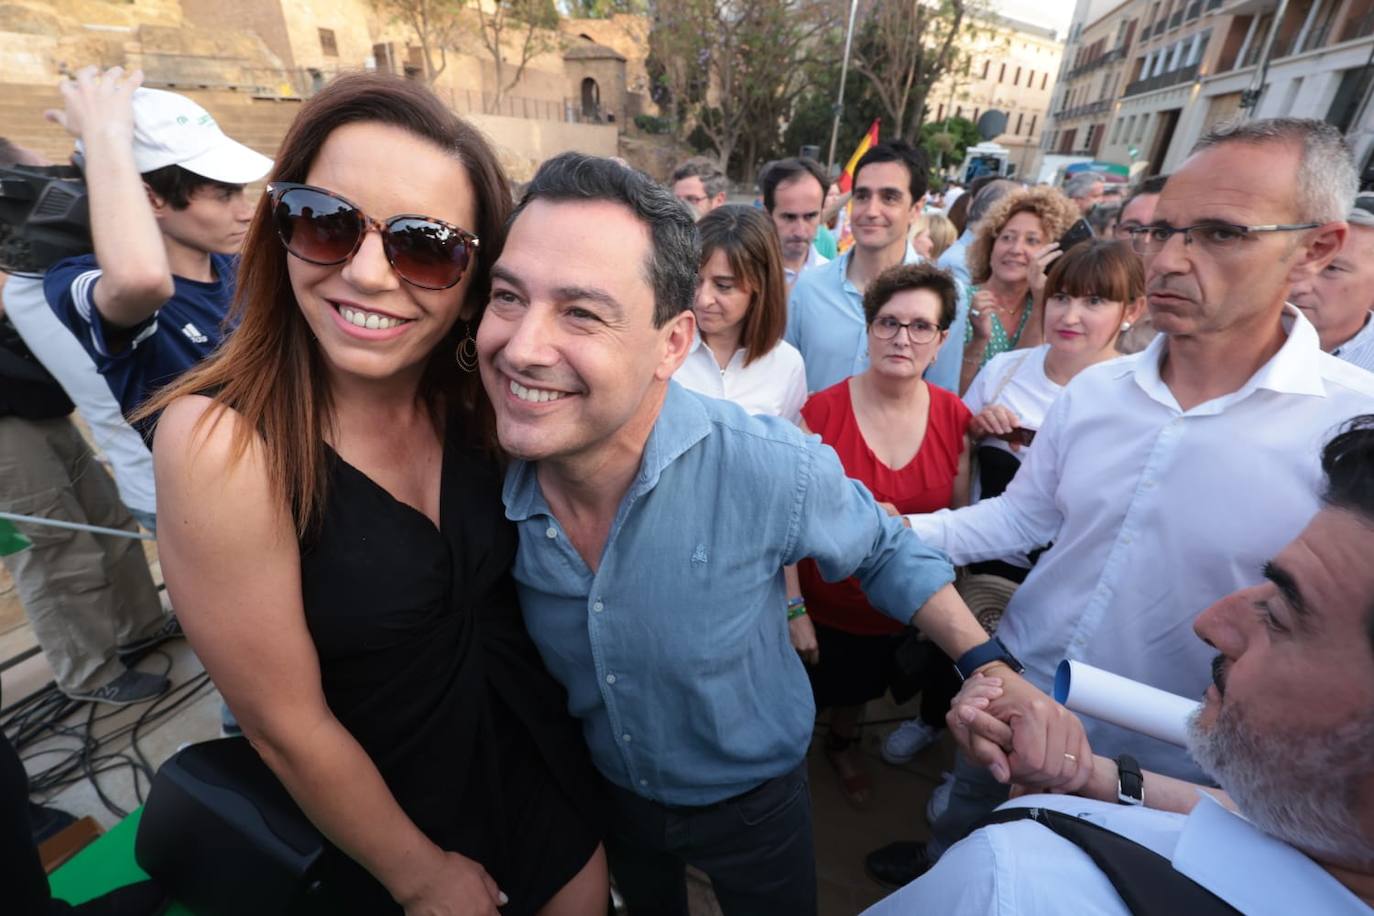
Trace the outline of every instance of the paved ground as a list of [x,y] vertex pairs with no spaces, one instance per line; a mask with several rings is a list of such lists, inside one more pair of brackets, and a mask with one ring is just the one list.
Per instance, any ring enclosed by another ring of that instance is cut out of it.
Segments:
[[[878,758],[878,742],[896,723],[876,724],[867,729],[864,745],[876,790],[867,810],[858,811],[845,802],[835,775],[815,741],[810,758],[811,790],[814,809],[821,916],[851,916],[884,895],[885,891],[865,876],[861,862],[868,851],[893,840],[925,835],[924,804],[951,756],[948,745],[935,746],[906,767],[889,767]],[[219,695],[208,685],[187,696],[202,668],[185,642],[175,642],[164,656],[149,657],[140,667],[159,672],[170,664],[171,678],[181,693],[151,711],[153,715],[183,699],[183,703],[151,725],[138,730],[138,749],[154,768],[185,743],[211,739],[219,734]],[[92,781],[76,773],[75,782],[48,795],[45,800],[78,816],[91,815],[107,828],[119,820],[102,801]],[[0,675],[5,708],[47,684],[52,676],[41,654]],[[114,711],[109,707],[97,707],[93,731],[99,736],[124,731],[104,752],[130,751],[130,726],[150,708],[146,706]],[[147,784],[141,779],[136,789],[130,767],[122,766],[96,776],[101,791],[115,805],[126,810],[136,807]],[[25,752],[31,774],[52,765],[77,745],[74,738],[51,738]],[[34,643],[26,625],[0,635],[0,662]],[[719,912],[704,881],[693,883],[693,912],[702,916]],[[894,718],[911,711],[885,702],[870,704],[870,720]],[[84,706],[68,721],[85,722],[90,708]]]

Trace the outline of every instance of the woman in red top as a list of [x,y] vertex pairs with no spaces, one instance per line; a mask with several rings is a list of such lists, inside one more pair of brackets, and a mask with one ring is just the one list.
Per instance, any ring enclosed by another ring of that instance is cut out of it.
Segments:
[[[958,396],[921,379],[948,335],[956,307],[956,285],[949,275],[924,262],[889,268],[869,285],[864,297],[870,365],[867,370],[812,396],[802,409],[803,429],[817,434],[835,450],[848,475],[866,485],[891,514],[923,513],[968,504],[969,456],[966,434],[971,415]],[[825,583],[812,560],[799,565],[806,610],[814,623],[819,649],[819,662],[809,669],[817,708],[830,707],[830,732],[825,749],[852,803],[866,803],[871,789],[854,747],[865,703],[886,693],[894,678],[895,651],[910,632],[904,625],[870,607],[855,579]]]

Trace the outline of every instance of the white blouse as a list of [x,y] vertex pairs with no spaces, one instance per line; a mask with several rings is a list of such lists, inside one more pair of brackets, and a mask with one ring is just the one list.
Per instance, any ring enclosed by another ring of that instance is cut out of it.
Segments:
[[802,357],[796,348],[781,339],[769,353],[744,366],[745,349],[736,350],[725,369],[721,369],[713,353],[698,335],[684,363],[675,373],[674,380],[690,390],[714,398],[732,401],[752,414],[763,414],[783,417],[797,424],[800,419],[800,410],[807,396],[805,369]]
[[[1050,406],[1064,388],[1047,376],[1044,367],[1050,345],[1044,344],[1038,347],[1006,351],[993,357],[978,373],[963,397],[966,406],[974,416],[991,403],[996,403],[1012,411],[1018,418],[1022,427],[1031,430],[1039,429]],[[998,438],[988,438],[979,443],[1000,448],[1013,454],[1025,461],[1026,447],[1014,452],[1008,443]]]

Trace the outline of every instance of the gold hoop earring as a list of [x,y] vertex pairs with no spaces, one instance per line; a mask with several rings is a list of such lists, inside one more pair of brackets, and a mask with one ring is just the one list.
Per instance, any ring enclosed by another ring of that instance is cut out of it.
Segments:
[[477,349],[470,322],[467,326],[465,336],[456,349],[456,360],[461,370],[468,373],[475,371],[478,366]]

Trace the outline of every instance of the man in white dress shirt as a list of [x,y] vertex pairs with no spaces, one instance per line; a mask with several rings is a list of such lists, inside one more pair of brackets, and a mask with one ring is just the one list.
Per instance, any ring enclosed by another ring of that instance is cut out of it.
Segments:
[[1364,369],[1374,372],[1374,287],[1374,194],[1361,194],[1347,217],[1351,232],[1344,246],[1335,259],[1318,275],[1293,285],[1288,299],[1306,315],[1318,332],[1323,350]]
[[[1070,657],[1180,695],[1198,696],[1209,682],[1209,653],[1188,631],[1196,610],[1251,582],[1256,570],[1309,520],[1318,507],[1320,446],[1344,420],[1374,410],[1374,377],[1322,352],[1312,325],[1283,300],[1289,286],[1321,271],[1341,249],[1356,188],[1353,158],[1339,133],[1322,121],[1277,118],[1216,130],[1201,139],[1188,160],[1170,177],[1150,225],[1131,241],[1145,258],[1150,312],[1161,334],[1142,354],[1093,367],[1077,376],[1051,408],[1027,460],[1002,496],[956,511],[908,518],[923,541],[947,551],[957,565],[996,558],[1052,542],[1006,609],[998,635],[1041,689],[1048,689],[1059,660]],[[975,757],[997,760],[990,771],[959,757],[948,804],[933,822],[931,844],[895,843],[868,856],[869,873],[895,884],[918,873],[1007,796],[1006,780],[1018,778],[1016,762],[974,747]],[[1088,719],[1089,741],[1129,753],[1151,770],[1194,781],[1207,778],[1184,752],[1161,742]]]
[[[1265,564],[1262,584],[1235,592],[1203,611],[1192,628],[1217,654],[1202,709],[1189,724],[1190,752],[1225,791],[1209,789],[1149,772],[1136,773],[1131,761],[1094,755],[1093,776],[1075,797],[1043,795],[1021,798],[1007,806],[1048,808],[1088,820],[1169,860],[1157,886],[1181,874],[1189,891],[1205,890],[1243,914],[1368,914],[1374,901],[1374,687],[1374,519],[1374,416],[1363,416],[1330,442],[1321,460],[1327,475],[1325,505],[1300,534]],[[927,875],[868,911],[870,916],[927,913],[993,914],[1128,913],[1114,885],[1081,847],[1033,820],[1019,820],[978,830],[952,848]],[[968,701],[992,683],[975,674],[955,703],[951,719],[986,716]]]

